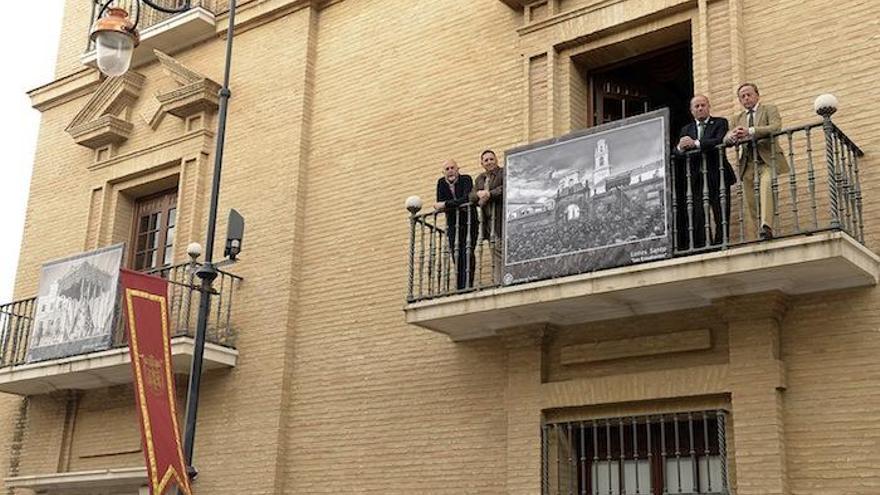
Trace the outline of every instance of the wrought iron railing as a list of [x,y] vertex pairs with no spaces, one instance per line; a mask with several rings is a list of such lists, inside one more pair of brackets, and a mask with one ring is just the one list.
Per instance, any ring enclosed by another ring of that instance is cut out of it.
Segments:
[[726,436],[726,411],[714,410],[682,413],[609,418],[544,424],[541,431],[542,459],[541,473],[542,495],[652,495],[656,494],[725,495],[729,493],[728,467]]
[[[137,16],[137,28],[141,32],[179,14],[168,13],[140,4],[138,0],[113,0],[110,6],[124,8],[128,13],[133,22]],[[87,42],[86,51],[93,50],[94,44],[90,37],[91,30],[100,15],[102,7],[108,0],[92,0],[92,11],[87,31]],[[190,8],[201,7],[215,14],[225,11],[227,2],[220,0],[190,0]],[[156,4],[171,10],[183,8],[186,4],[186,0],[152,0]]]
[[[674,154],[667,183],[671,198],[667,203],[673,256],[684,256],[731,248],[766,239],[769,232],[774,239],[832,230],[846,232],[855,240],[864,243],[864,224],[859,164],[864,152],[840,129],[827,118],[826,121],[786,128],[758,142],[768,141],[772,153],[770,163],[755,167],[756,160],[761,160],[756,141],[731,146],[722,145],[705,152],[695,151]],[[412,302],[501,286],[502,248],[504,240],[499,223],[478,217],[482,212],[472,205],[462,205],[455,216],[461,219],[451,236],[447,211],[420,212],[420,206],[411,209],[408,266],[407,302]],[[772,198],[772,208],[767,208],[770,227],[766,233],[761,227],[762,177],[757,171],[769,169],[769,188],[763,198]],[[727,189],[722,181],[725,155],[740,179],[745,171],[748,188],[741,179]],[[606,230],[628,227],[601,222]],[[717,187],[710,183],[709,177],[719,180]],[[677,191],[676,182],[688,185]],[[751,197],[755,206],[750,209],[747,202]],[[541,243],[539,236],[530,242]],[[504,215],[492,210],[490,215]],[[477,228],[478,223],[491,228]],[[718,166],[717,173],[708,167]],[[739,157],[748,155],[741,163]]]
[[[147,272],[168,279],[169,322],[171,326],[172,336],[195,336],[200,291],[200,281],[195,274],[201,263],[183,263],[176,265],[160,268]],[[235,347],[237,333],[233,325],[232,314],[236,289],[242,281],[242,277],[218,269],[218,276],[213,285],[214,291],[211,297],[211,305],[206,333],[207,341],[229,347]]]
[[0,367],[25,362],[28,340],[33,324],[36,307],[36,296],[9,303],[0,306]]
[[[168,279],[169,321],[172,337],[187,336],[194,337],[199,300],[200,287],[195,277],[195,271],[200,265],[196,263],[185,263],[157,269],[150,273]],[[27,363],[28,342],[33,330],[37,304],[37,297],[30,298],[0,305],[0,368]],[[220,270],[212,296],[210,318],[208,324],[206,337],[208,342],[229,347],[235,347],[237,333],[232,315],[236,289],[243,279],[236,275]],[[123,347],[127,345],[127,336],[120,311],[111,337],[112,347]]]
[[[681,255],[726,248],[759,240],[808,234],[829,230],[842,230],[861,243],[865,242],[859,164],[863,151],[834,124],[828,121],[783,129],[766,138],[729,147],[721,145],[708,152],[693,151],[673,156],[672,184],[686,184],[683,188],[672,187],[673,233],[676,254]],[[728,190],[722,182],[724,161],[728,154],[740,180]],[[762,142],[770,156],[769,162],[758,153]],[[712,221],[715,211],[721,212],[719,222]],[[710,177],[720,182],[710,184]],[[762,178],[761,169],[768,171]]]
[[491,204],[483,208],[466,204],[449,211],[436,210],[411,216],[410,235],[408,300],[412,301],[431,297],[461,293],[493,287],[499,285],[502,262],[502,236],[496,216],[502,214],[500,206]]

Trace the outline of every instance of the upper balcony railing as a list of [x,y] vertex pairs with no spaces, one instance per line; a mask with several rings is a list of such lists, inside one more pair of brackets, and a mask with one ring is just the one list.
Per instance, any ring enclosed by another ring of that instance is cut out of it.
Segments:
[[[138,0],[114,0],[111,6],[126,9],[133,22],[137,17],[137,26],[140,33],[179,14],[168,13],[142,5]],[[87,37],[86,53],[94,49],[94,43],[91,39],[91,30],[101,12],[101,7],[108,0],[93,0],[90,22],[87,28]],[[190,8],[200,7],[214,14],[221,12],[226,8],[226,2],[221,0],[190,0]],[[186,4],[185,0],[152,0],[158,5],[172,10],[181,8]]]
[[[864,153],[848,136],[829,119],[819,122],[783,129],[768,137],[735,145],[722,145],[710,150],[672,153],[666,189],[671,192],[667,202],[673,257],[680,257],[731,249],[773,238],[788,238],[828,231],[842,231],[863,245],[865,228],[863,215],[859,165]],[[454,215],[441,211],[419,212],[419,204],[411,209],[407,296],[408,303],[500,287],[504,238],[494,222],[481,217],[504,213],[463,204]],[[545,211],[547,219],[529,232],[529,240],[518,239],[518,244],[531,243],[537,253],[554,250],[553,242],[582,247],[597,235],[611,243],[624,243],[640,232],[644,198],[625,201],[621,194],[620,213],[612,220],[593,213],[569,217],[559,212]],[[723,184],[725,156],[736,171],[737,181],[728,190]],[[448,217],[457,217],[462,221],[450,236]],[[762,204],[768,201],[773,202],[761,218]],[[565,223],[565,238],[560,240],[561,221]],[[772,229],[762,229],[764,222]],[[770,170],[762,176],[758,171]]]
[[[194,279],[199,263],[185,263],[155,270],[151,272],[168,280],[168,290],[169,320],[172,338],[184,336],[194,337],[199,300],[199,289],[198,281]],[[37,306],[37,297],[30,298],[0,305],[0,369],[26,364],[29,341],[34,329],[34,322]],[[235,291],[242,278],[236,275],[221,271],[212,297],[211,316],[207,330],[207,342],[231,348],[235,348],[236,332],[232,318],[233,303]],[[127,334],[120,314],[118,314],[112,336],[112,348],[127,347]]]

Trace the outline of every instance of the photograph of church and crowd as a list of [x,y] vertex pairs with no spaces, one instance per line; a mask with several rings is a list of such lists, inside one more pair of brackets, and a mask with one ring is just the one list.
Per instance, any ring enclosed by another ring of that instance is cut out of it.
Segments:
[[670,225],[666,179],[668,111],[662,110],[575,134],[509,151],[507,155],[507,181],[504,272],[504,283],[508,284],[575,274],[668,257],[671,253]]

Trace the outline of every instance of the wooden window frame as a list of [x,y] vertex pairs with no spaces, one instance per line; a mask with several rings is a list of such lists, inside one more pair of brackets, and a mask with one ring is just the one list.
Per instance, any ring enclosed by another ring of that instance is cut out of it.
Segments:
[[[172,188],[136,200],[129,254],[131,268],[138,271],[151,271],[165,266],[169,266],[173,260],[173,247],[176,236],[178,188]],[[143,256],[151,255],[149,263]],[[154,215],[155,223],[148,218]]]

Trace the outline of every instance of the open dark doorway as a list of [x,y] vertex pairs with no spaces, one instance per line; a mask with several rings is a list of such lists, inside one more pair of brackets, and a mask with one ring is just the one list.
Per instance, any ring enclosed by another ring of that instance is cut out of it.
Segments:
[[597,125],[666,107],[670,108],[671,132],[674,138],[679,129],[691,119],[688,109],[689,101],[693,94],[693,75],[691,46],[689,42],[684,42],[594,69],[589,71],[591,125]]

